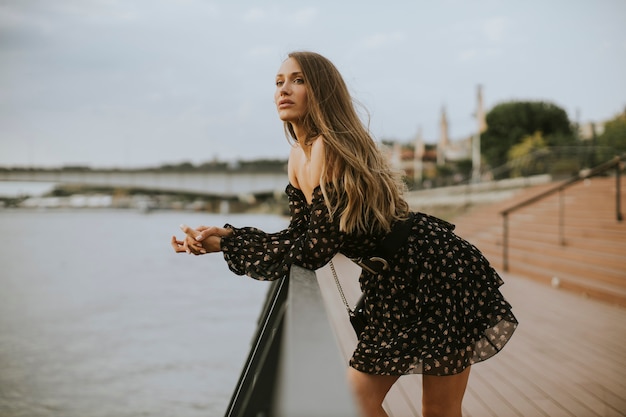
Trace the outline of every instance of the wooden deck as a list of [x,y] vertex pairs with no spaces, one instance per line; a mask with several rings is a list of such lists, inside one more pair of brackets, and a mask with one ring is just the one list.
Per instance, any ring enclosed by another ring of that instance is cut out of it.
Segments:
[[[473,366],[463,406],[464,417],[512,416],[535,417],[565,417],[626,416],[626,309],[553,288],[537,282],[512,275],[504,275],[505,283],[501,290],[513,306],[520,325],[512,339],[502,352],[485,362]],[[351,328],[328,266],[317,271],[319,283],[341,352],[347,362],[355,345],[356,339]],[[402,377],[387,397],[385,406],[391,417],[421,416],[421,375]],[[340,255],[334,262],[349,300],[355,302],[359,290],[357,286],[358,268]]]

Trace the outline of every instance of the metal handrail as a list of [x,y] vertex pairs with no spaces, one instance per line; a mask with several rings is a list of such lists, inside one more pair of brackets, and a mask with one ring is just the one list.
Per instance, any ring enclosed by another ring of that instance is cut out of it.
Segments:
[[564,229],[564,200],[563,191],[573,185],[584,180],[603,173],[613,168],[616,170],[615,176],[616,180],[616,218],[618,222],[624,221],[621,209],[621,173],[626,157],[626,153],[620,156],[616,156],[610,160],[588,171],[584,171],[543,192],[530,198],[501,211],[500,213],[503,217],[503,270],[509,272],[508,248],[509,234],[509,215],[514,212],[522,208],[535,203],[558,192],[559,194],[559,240],[561,245],[565,246]]
[[[289,276],[273,282],[267,294],[248,356],[224,417],[259,417],[312,416],[316,415],[356,417],[357,413],[345,377],[345,360],[339,351],[330,317],[325,308],[325,303],[315,271],[292,265]],[[348,321],[347,313],[344,317]]]

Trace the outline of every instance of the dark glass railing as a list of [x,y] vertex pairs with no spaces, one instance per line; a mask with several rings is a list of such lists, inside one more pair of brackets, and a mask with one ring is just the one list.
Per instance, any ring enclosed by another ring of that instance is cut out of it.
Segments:
[[356,417],[356,411],[345,378],[346,363],[343,362],[315,272],[293,265],[289,277],[272,283],[259,319],[248,358],[243,367],[240,378],[224,417],[271,417],[322,416]]

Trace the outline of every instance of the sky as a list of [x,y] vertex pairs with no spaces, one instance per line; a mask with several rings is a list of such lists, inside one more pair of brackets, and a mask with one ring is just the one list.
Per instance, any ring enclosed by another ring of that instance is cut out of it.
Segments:
[[376,140],[414,141],[419,131],[427,143],[437,143],[442,109],[447,113],[451,140],[459,140],[476,132],[476,87],[481,84],[486,110],[501,102],[516,100],[545,100],[563,108],[573,122],[605,121],[626,109],[626,0],[407,0],[403,1],[331,0],[299,1],[201,0],[0,0],[0,166],[54,167],[68,165],[85,165],[97,168],[135,168],[187,162],[197,164],[213,160],[287,159],[289,146],[273,102],[275,72],[291,50],[311,50],[328,57],[340,70]]

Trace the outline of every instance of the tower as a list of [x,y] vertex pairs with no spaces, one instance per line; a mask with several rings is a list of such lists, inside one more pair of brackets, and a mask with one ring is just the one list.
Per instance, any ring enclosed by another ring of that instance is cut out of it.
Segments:
[[477,122],[477,130],[472,139],[472,182],[479,182],[481,174],[481,154],[480,135],[487,129],[483,104],[482,85],[477,85],[477,107],[475,115]]
[[423,176],[423,159],[425,151],[425,146],[422,135],[422,129],[420,125],[417,135],[415,144],[414,159],[414,167],[413,174],[414,184],[420,184]]
[[478,123],[478,130],[481,134],[485,132],[487,128],[484,109],[482,90],[482,85],[479,84],[477,87],[477,110],[476,115]]
[[448,123],[446,114],[445,105],[442,109],[440,125],[440,137],[439,142],[437,148],[437,165],[443,165],[445,162],[445,157],[446,151],[448,147],[449,142],[448,129]]

